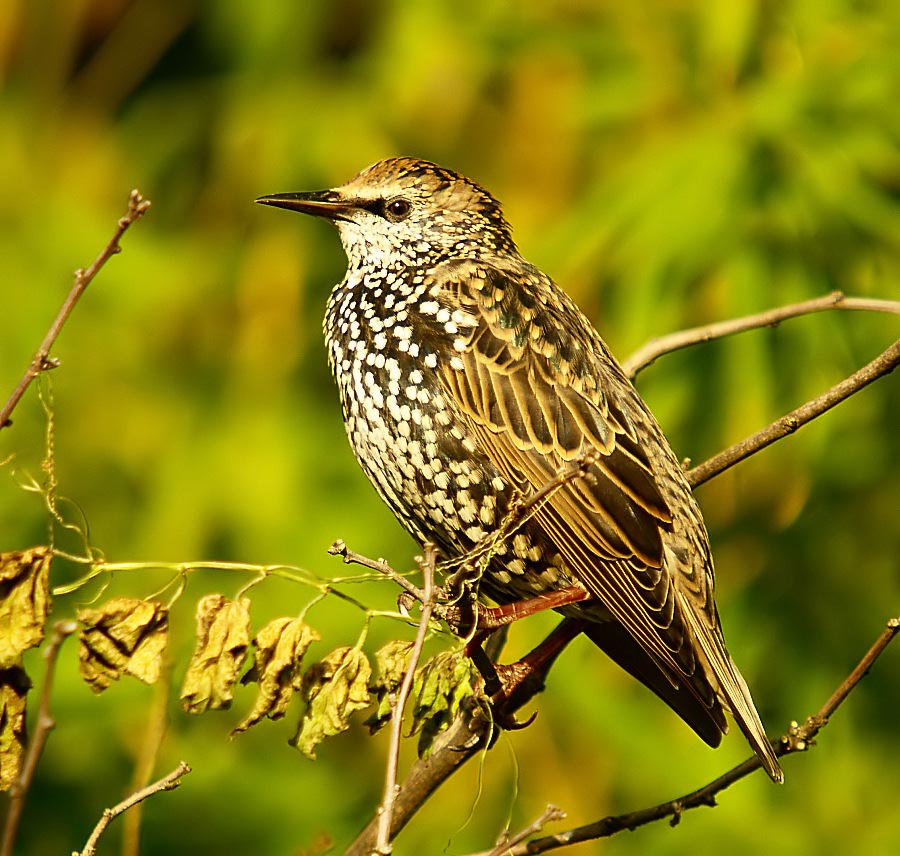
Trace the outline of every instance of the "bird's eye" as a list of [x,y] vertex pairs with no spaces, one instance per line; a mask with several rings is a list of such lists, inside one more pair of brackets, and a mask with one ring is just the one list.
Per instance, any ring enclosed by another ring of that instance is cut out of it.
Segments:
[[385,208],[385,213],[388,219],[396,222],[404,219],[408,216],[411,210],[411,204],[407,199],[401,198],[396,198],[386,203]]

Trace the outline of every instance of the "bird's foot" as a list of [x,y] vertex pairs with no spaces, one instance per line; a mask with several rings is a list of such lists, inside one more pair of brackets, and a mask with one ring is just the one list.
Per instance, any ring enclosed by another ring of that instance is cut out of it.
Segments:
[[533,697],[543,690],[548,672],[556,658],[570,641],[582,631],[584,624],[580,620],[565,618],[540,644],[518,661],[510,664],[497,664],[492,662],[479,643],[468,652],[482,676],[492,712],[496,722],[504,729],[511,730],[523,728],[531,724],[536,714],[523,721],[516,719],[515,713]]

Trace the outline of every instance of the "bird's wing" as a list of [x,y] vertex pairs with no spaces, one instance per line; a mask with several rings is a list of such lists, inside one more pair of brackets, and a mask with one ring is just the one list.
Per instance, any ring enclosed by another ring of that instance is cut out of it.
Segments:
[[[457,260],[438,267],[432,277],[449,304],[463,312],[452,359],[439,369],[446,392],[494,465],[514,485],[541,489],[564,464],[591,453],[587,476],[562,485],[538,509],[535,516],[576,578],[599,600],[637,645],[632,647],[623,637],[598,641],[617,661],[665,699],[710,742],[716,743],[714,729],[727,730],[719,699],[723,696],[774,780],[782,775],[743,679],[725,649],[714,601],[712,564],[705,532],[689,489],[660,428],[594,329],[563,292],[534,267],[518,262],[505,269],[473,260]],[[685,689],[700,705],[678,701]]]
[[717,627],[709,573],[690,559],[678,563],[665,556],[663,533],[673,527],[673,512],[663,493],[654,463],[674,464],[665,441],[638,396],[591,327],[564,294],[530,265],[509,272],[470,260],[450,263],[434,272],[454,304],[477,320],[457,342],[453,360],[442,368],[444,387],[482,441],[482,449],[511,483],[537,489],[548,483],[563,464],[594,452],[587,477],[574,480],[556,491],[536,515],[575,575],[645,649],[670,670],[672,680],[688,679],[695,673],[695,655],[676,592],[687,598],[700,619]]

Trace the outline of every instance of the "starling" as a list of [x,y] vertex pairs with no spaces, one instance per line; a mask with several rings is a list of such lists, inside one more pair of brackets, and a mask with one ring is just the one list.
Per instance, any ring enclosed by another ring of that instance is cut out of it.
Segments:
[[420,543],[431,541],[447,557],[468,553],[500,525],[516,498],[541,489],[570,461],[587,461],[588,476],[567,482],[549,496],[511,536],[495,546],[480,582],[481,591],[501,605],[570,590],[580,594],[559,612],[580,620],[585,633],[611,658],[659,696],[713,747],[727,730],[724,711],[729,709],[773,781],[784,778],[745,682],[726,649],[714,599],[713,561],[703,520],[680,465],[652,414],[585,315],[547,275],[521,258],[497,199],[473,181],[433,163],[405,157],[381,160],[335,190],[264,195],[258,202],[325,218],[336,226],[348,259],[348,272],[329,297],[324,325],[329,361],[338,385],[348,438],[360,465],[397,518]]

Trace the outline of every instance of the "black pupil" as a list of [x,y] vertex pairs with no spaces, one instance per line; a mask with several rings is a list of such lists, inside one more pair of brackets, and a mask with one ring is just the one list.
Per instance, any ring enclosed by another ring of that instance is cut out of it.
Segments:
[[396,199],[389,203],[388,208],[388,212],[395,217],[405,217],[409,212],[410,208],[409,201],[402,199]]

